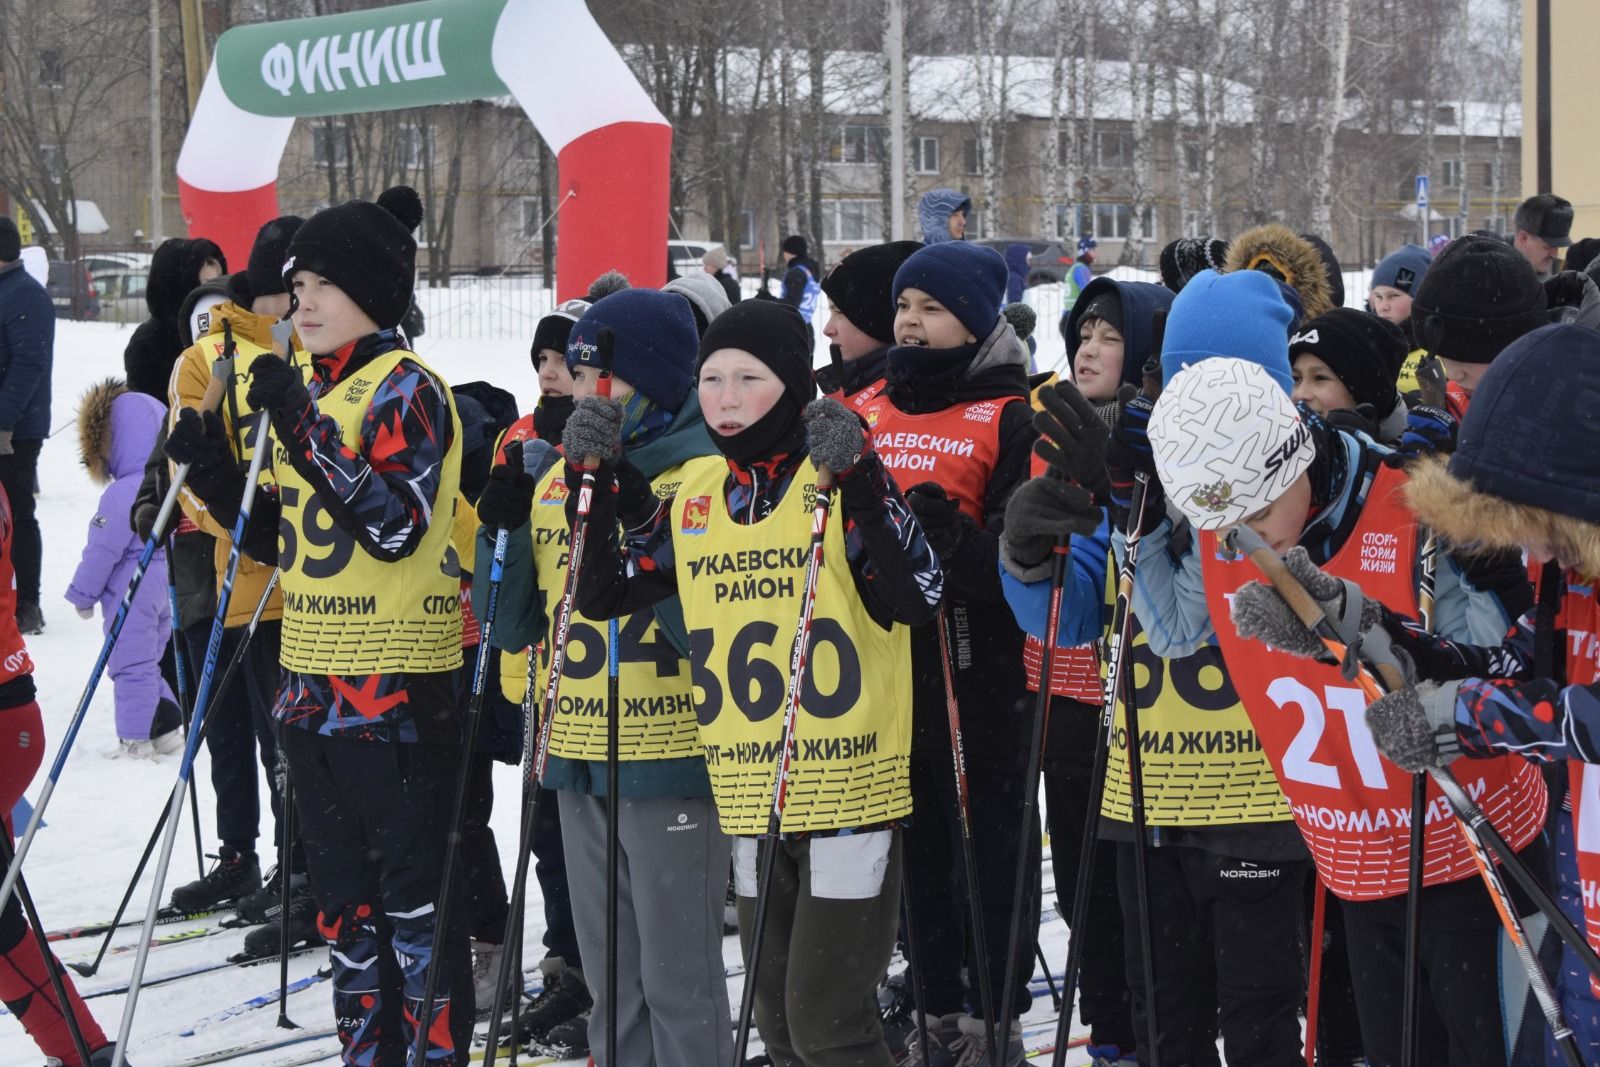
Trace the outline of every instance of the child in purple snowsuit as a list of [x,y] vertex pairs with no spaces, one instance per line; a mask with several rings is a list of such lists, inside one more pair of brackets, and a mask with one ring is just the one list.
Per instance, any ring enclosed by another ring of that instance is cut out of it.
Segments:
[[[104,629],[108,632],[143,547],[128,520],[146,465],[166,416],[165,406],[146,394],[128,391],[122,379],[110,378],[91,387],[82,398],[78,421],[81,458],[93,481],[106,486],[90,524],[82,558],[65,595],[83,618],[92,618],[94,605],[100,603]],[[170,637],[172,618],[166,590],[165,553],[157,552],[148,568],[107,665],[114,684],[116,729],[124,754],[142,758],[173,751],[181,745],[179,709],[160,670],[160,660]]]

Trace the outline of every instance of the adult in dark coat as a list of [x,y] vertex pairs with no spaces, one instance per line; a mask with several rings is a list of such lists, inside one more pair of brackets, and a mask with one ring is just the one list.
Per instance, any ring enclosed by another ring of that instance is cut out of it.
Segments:
[[55,321],[54,306],[45,288],[27,272],[20,258],[20,234],[13,220],[0,215],[0,484],[10,499],[14,525],[12,555],[16,576],[18,626],[22,634],[37,634],[44,628],[39,599],[42,548],[34,501],[38,459],[43,440],[49,435],[52,363]]
[[202,282],[227,272],[225,258],[218,245],[206,238],[171,238],[155,250],[147,278],[145,298],[151,316],[136,328],[125,349],[124,358],[126,380],[130,390],[151,395],[165,404],[173,365],[185,347],[181,313],[185,297]]

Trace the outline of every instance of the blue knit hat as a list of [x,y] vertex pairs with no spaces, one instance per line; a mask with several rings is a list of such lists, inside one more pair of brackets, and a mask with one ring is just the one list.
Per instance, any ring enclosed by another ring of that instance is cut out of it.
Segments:
[[1382,259],[1375,268],[1371,280],[1371,287],[1383,286],[1396,289],[1408,294],[1414,294],[1433,258],[1427,250],[1415,244],[1407,244]]
[[1284,299],[1275,280],[1263,271],[1244,270],[1221,274],[1208,269],[1194,276],[1172,302],[1163,340],[1161,359],[1163,383],[1184,367],[1215,356],[1241,358],[1260,365],[1290,394],[1294,387],[1288,356],[1288,332],[1295,315]]
[[599,367],[598,339],[601,328],[610,328],[614,335],[613,373],[660,407],[676,413],[681,408],[693,386],[699,339],[689,303],[676,294],[647,289],[626,289],[595,301],[572,328],[565,352],[569,369],[581,365]]
[[1475,389],[1471,406],[1461,424],[1457,448],[1449,461],[1449,473],[1477,490],[1519,504],[1545,509],[1591,523],[1600,522],[1600,477],[1592,444],[1600,430],[1600,411],[1592,401],[1600,385],[1600,333],[1577,324],[1544,325],[1511,342],[1493,361]]
[[990,247],[962,242],[947,242],[927,246],[911,255],[895,272],[892,295],[896,301],[905,288],[915,288],[927,293],[948,308],[974,337],[982,341],[995,329],[1005,294],[1009,274],[1003,257]]

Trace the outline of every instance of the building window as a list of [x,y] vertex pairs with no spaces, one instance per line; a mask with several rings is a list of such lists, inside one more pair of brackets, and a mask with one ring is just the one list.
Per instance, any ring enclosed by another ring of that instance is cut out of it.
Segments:
[[1089,218],[1088,209],[1085,205],[1056,204],[1054,209],[1057,240],[1070,240],[1086,230]]
[[884,240],[883,206],[881,199],[846,199],[823,201],[824,242],[880,242]]
[[981,145],[977,138],[969,138],[964,141],[963,148],[963,173],[971,175],[981,174],[983,170]]
[[39,85],[44,88],[57,89],[64,86],[64,64],[61,49],[41,49],[38,53],[38,69]]
[[539,201],[535,198],[525,198],[520,201],[522,217],[521,234],[524,238],[532,238],[538,233],[543,221]]
[[1097,130],[1095,139],[1096,147],[1096,165],[1103,169],[1129,169],[1133,166],[1134,148],[1131,132],[1118,130]]
[[[1185,141],[1180,145],[1185,175],[1196,179],[1202,175],[1205,156],[1205,146],[1193,141]],[[1195,232],[1190,229],[1184,232]]]
[[1454,159],[1441,160],[1441,175],[1440,184],[1444,187],[1457,187],[1461,186],[1464,169],[1461,160]]
[[740,219],[741,233],[739,241],[739,248],[750,248],[756,245],[756,222],[754,209],[746,209],[740,212]]
[[1491,161],[1483,164],[1483,176],[1482,183],[1487,188],[1492,188],[1495,183],[1495,163]]
[[532,161],[538,158],[536,131],[526,117],[519,114],[512,124],[511,135],[511,158],[521,161]]
[[834,163],[851,164],[876,164],[883,158],[885,145],[885,127],[878,125],[862,125],[850,124],[839,127],[839,137],[830,147],[830,161]]
[[313,150],[312,155],[313,164],[321,166],[332,164],[338,166],[346,165],[348,161],[348,142],[344,123],[329,120],[318,123],[312,127]]
[[937,174],[940,169],[940,152],[939,138],[932,136],[918,136],[912,140],[914,173],[923,174]]
[[[1093,236],[1098,240],[1119,240],[1128,238],[1132,214],[1130,204],[1095,204],[1094,209],[1094,221]],[[1147,205],[1143,212],[1143,236],[1146,241],[1155,239],[1153,208]]]

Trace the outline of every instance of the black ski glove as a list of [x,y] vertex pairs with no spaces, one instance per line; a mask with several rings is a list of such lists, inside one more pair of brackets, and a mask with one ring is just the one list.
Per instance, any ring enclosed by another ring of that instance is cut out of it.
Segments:
[[930,545],[944,563],[959,551],[973,528],[972,520],[960,512],[957,502],[948,496],[942,486],[932,481],[912,486],[905,494],[909,506],[917,518]]
[[250,382],[246,395],[246,401],[255,411],[269,411],[277,424],[280,416],[292,421],[311,405],[311,397],[303,382],[300,371],[279,356],[269,353],[256,357],[249,369]]
[[491,529],[518,530],[529,521],[536,488],[536,479],[524,470],[520,446],[514,443],[506,448],[506,461],[492,468],[477,505],[477,512],[480,522]]
[[625,530],[632,531],[650,522],[659,510],[661,503],[649,481],[639,469],[624,457],[617,461],[614,469],[616,505],[617,515]]
[[1105,452],[1111,502],[1111,520],[1117,529],[1126,531],[1132,506],[1137,474],[1144,473],[1148,479],[1140,530],[1146,533],[1164,517],[1164,494],[1157,473],[1147,431],[1155,400],[1130,385],[1125,385],[1119,390],[1118,400],[1121,405],[1116,427],[1111,434]]
[[176,423],[168,435],[163,449],[167,457],[176,463],[202,469],[221,464],[232,465],[232,454],[226,429],[216,412],[207,411],[203,415],[193,408],[185,407],[180,412]]
[[1041,435],[1033,447],[1036,454],[1061,476],[1089,490],[1097,500],[1108,500],[1111,488],[1106,469],[1107,444],[1111,433],[1073,382],[1062,379],[1054,387],[1041,389],[1037,395],[1043,408],[1034,415],[1034,425]]
[[[1057,476],[1052,472],[1031,479],[1016,489],[1007,505],[1001,548],[1009,561],[1027,573],[1045,563],[1059,540],[1071,534],[1085,535],[1094,533],[1102,518],[1102,512],[1087,489]],[[1031,581],[1036,575],[1014,571],[1017,577]]]

